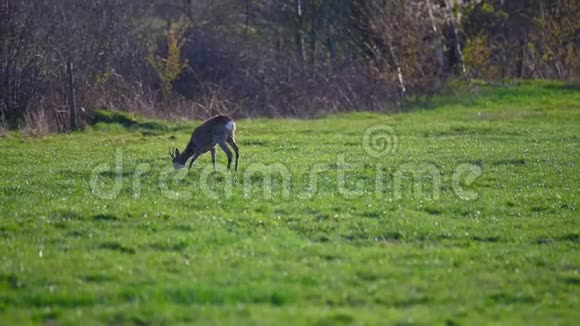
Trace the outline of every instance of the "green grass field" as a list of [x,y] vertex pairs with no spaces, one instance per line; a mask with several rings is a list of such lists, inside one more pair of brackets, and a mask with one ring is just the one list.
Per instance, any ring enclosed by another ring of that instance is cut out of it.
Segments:
[[[130,324],[143,325],[204,323],[223,324],[448,324],[573,324],[580,319],[580,259],[578,206],[580,195],[580,89],[550,81],[498,87],[479,86],[471,97],[465,94],[442,96],[408,105],[407,113],[386,114],[366,113],[339,114],[315,120],[254,119],[237,121],[237,141],[242,151],[238,173],[211,173],[210,155],[206,153],[185,175],[173,172],[167,150],[173,144],[183,149],[195,124],[162,122],[110,119],[78,133],[29,138],[13,132],[0,138],[0,251],[0,324]],[[373,143],[372,132],[384,133],[386,143]],[[218,151],[218,162],[226,164],[226,156]]]

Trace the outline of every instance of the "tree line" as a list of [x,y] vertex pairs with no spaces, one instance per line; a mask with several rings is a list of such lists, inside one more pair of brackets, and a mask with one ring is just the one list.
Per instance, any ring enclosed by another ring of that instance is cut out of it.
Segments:
[[580,3],[575,0],[200,0],[0,0],[0,124],[8,129],[26,127],[48,131],[64,131],[78,128],[89,121],[93,110],[103,107],[168,118],[209,116],[222,111],[239,116],[312,116],[320,113],[359,109],[381,110],[410,96],[435,93],[451,78],[496,80],[512,78],[571,79],[579,75],[577,47],[580,41]]

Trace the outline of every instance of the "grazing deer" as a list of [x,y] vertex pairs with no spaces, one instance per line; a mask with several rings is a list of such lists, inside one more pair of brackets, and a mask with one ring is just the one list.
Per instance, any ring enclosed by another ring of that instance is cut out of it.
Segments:
[[200,155],[209,151],[211,154],[213,167],[215,172],[216,152],[215,145],[219,145],[226,154],[228,158],[228,163],[227,168],[230,169],[232,158],[232,153],[226,144],[228,144],[234,149],[235,155],[235,170],[237,171],[238,167],[239,151],[238,147],[234,140],[235,123],[233,119],[225,115],[218,115],[206,121],[193,131],[191,138],[184,151],[181,154],[177,148],[169,153],[173,160],[175,170],[184,168],[188,159],[192,157],[189,164],[189,170]]

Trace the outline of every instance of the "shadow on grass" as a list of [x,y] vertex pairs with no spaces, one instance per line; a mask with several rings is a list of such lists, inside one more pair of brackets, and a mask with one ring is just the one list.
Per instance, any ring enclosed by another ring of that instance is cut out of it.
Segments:
[[3,284],[7,286],[8,288],[15,289],[19,288],[23,286],[22,282],[19,279],[16,274],[10,273],[6,274],[4,273],[0,273],[0,285]]
[[188,247],[188,244],[184,241],[178,241],[180,242],[171,243],[157,242],[148,244],[147,247],[154,250],[158,251],[171,252],[180,252],[184,250]]
[[133,248],[125,246],[117,242],[103,242],[97,247],[100,249],[115,251],[126,254],[135,254],[136,250]]
[[106,125],[117,125],[127,130],[141,132],[143,136],[157,136],[168,132],[189,129],[190,127],[182,123],[178,124],[160,120],[149,120],[139,117],[135,114],[124,112],[102,109],[94,112],[93,119],[92,117],[91,125],[103,124]]
[[568,84],[549,84],[544,86],[544,88],[551,90],[566,91],[572,91],[576,92],[580,91],[580,81],[576,82],[575,82]]
[[467,107],[482,106],[484,107],[499,104],[514,104],[519,105],[523,102],[533,102],[536,98],[539,102],[548,94],[564,96],[577,94],[580,89],[580,82],[565,83],[556,81],[540,80],[531,81],[525,80],[509,80],[497,82],[490,82],[478,80],[473,80],[469,82],[459,81],[450,81],[447,86],[434,95],[428,96],[412,96],[408,98],[401,104],[400,111],[407,111],[430,110],[445,106],[460,106]]
[[103,283],[110,282],[115,280],[115,277],[109,275],[103,274],[89,274],[82,277],[83,282],[84,281],[90,283],[96,283],[98,284]]
[[111,214],[97,214],[93,216],[93,220],[96,221],[117,221],[120,219],[116,216]]
[[488,297],[492,302],[496,303],[509,305],[514,304],[533,304],[539,301],[535,298],[530,296],[513,294],[509,293],[502,292],[495,294],[491,295]]
[[338,314],[333,314],[327,317],[325,317],[317,321],[314,325],[319,326],[324,326],[329,325],[327,326],[336,325],[349,325],[355,322],[355,320],[352,316],[345,313],[336,313]]

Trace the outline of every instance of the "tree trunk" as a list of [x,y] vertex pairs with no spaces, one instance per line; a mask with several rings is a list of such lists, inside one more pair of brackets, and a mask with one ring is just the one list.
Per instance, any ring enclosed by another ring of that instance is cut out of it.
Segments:
[[436,23],[433,11],[433,5],[432,0],[427,0],[428,11],[431,22],[432,31],[434,35],[435,41],[434,39],[435,57],[436,61],[438,65],[437,72],[438,76],[443,76],[445,70],[444,47],[444,38],[437,27],[437,23]]
[[246,0],[245,13],[245,33],[247,34],[249,30],[250,16],[250,0]]
[[299,61],[301,67],[303,67],[305,60],[305,44],[304,40],[303,21],[303,11],[302,0],[296,0],[296,7],[297,21],[295,35],[295,39],[297,54]]
[[462,75],[465,76],[466,74],[466,68],[464,62],[463,55],[459,38],[459,33],[457,27],[457,25],[460,23],[455,21],[453,14],[452,6],[453,4],[452,0],[444,0],[447,8],[447,12],[446,14],[448,23],[451,29],[452,36],[453,42],[453,48],[461,70]]
[[78,120],[76,104],[76,100],[75,87],[73,73],[73,64],[69,61],[67,64],[67,103],[70,121],[70,131],[78,129]]
[[406,90],[405,83],[401,67],[400,62],[394,50],[391,40],[388,40],[388,48],[391,56],[396,67],[397,72],[397,76],[399,84],[399,88],[400,96],[403,97],[406,95]]
[[517,78],[523,78],[524,76],[524,70],[525,50],[525,42],[521,39],[518,43],[518,45],[519,45],[517,50],[518,54],[516,60],[516,74]]

